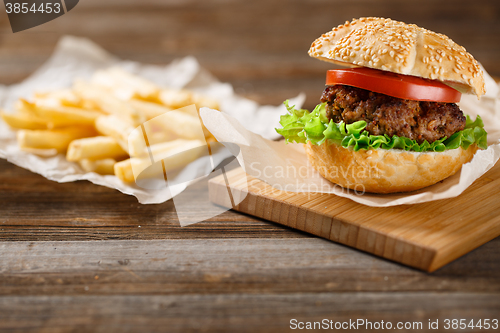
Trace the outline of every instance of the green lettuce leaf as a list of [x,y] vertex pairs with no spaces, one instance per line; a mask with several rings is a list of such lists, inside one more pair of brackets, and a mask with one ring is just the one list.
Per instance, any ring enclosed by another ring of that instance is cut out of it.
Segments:
[[330,140],[345,147],[352,147],[356,152],[360,149],[399,149],[418,152],[433,151],[439,152],[460,147],[467,149],[472,143],[483,149],[487,149],[487,134],[482,120],[479,115],[474,122],[467,115],[465,129],[454,134],[448,138],[443,138],[432,143],[425,141],[420,144],[415,141],[405,137],[382,135],[372,135],[365,129],[367,124],[365,121],[358,121],[351,124],[339,123],[334,123],[333,120],[328,120],[324,103],[317,105],[314,110],[310,112],[304,109],[296,109],[288,104],[288,100],[284,102],[289,114],[280,116],[280,123],[282,127],[275,130],[283,136],[287,142],[304,143],[309,142],[316,145],[322,145],[326,140]]

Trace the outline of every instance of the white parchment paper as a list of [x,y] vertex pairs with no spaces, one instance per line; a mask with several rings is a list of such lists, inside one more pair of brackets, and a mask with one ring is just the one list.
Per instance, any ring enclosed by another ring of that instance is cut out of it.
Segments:
[[[278,127],[279,115],[285,112],[284,106],[261,106],[253,101],[241,97],[235,94],[230,84],[220,82],[206,70],[201,67],[195,58],[189,56],[175,61],[166,66],[146,65],[118,59],[87,39],[66,36],[61,39],[49,60],[28,78],[21,83],[9,86],[0,86],[0,107],[8,112],[13,109],[13,105],[18,98],[30,99],[34,92],[70,87],[76,78],[89,78],[96,70],[116,66],[150,80],[161,86],[175,88],[188,88],[218,100],[222,111],[243,122],[246,128],[269,139],[274,139],[278,137],[273,128]],[[0,158],[6,159],[10,162],[39,174],[51,180],[63,183],[79,180],[87,180],[99,185],[106,186],[136,197],[140,203],[146,204],[159,203],[166,201],[184,190],[190,183],[186,183],[158,190],[147,190],[130,183],[125,183],[114,176],[104,176],[93,173],[84,173],[76,163],[67,162],[63,155],[46,158],[23,152],[18,148],[14,132],[0,119]],[[221,150],[212,156],[216,165],[231,154],[226,150]],[[306,96],[300,95],[292,100],[301,106]],[[192,163],[190,167],[204,167],[199,160]],[[273,123],[262,119],[276,119]]]
[[287,144],[283,141],[271,141],[244,128],[239,121],[229,114],[224,114],[205,108],[201,108],[201,116],[205,125],[220,142],[230,142],[239,146],[240,151],[234,151],[240,164],[248,174],[263,181],[276,188],[284,191],[308,193],[309,192],[332,193],[365,205],[377,207],[385,207],[406,204],[413,204],[458,196],[496,163],[500,156],[500,114],[499,85],[485,72],[485,77],[487,93],[479,101],[476,96],[468,95],[463,95],[459,107],[474,120],[476,115],[480,115],[485,123],[485,129],[488,133],[488,149],[479,151],[475,155],[472,161],[464,165],[458,173],[441,182],[421,190],[403,194],[389,194],[384,195],[359,192],[345,189],[327,181],[318,174],[308,163],[303,146],[299,144]]

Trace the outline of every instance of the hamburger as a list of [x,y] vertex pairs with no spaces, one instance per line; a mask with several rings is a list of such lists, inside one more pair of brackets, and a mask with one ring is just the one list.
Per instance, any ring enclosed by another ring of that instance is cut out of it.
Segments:
[[374,193],[388,193],[414,191],[436,183],[456,173],[464,163],[469,162],[477,150],[487,148],[486,134],[480,116],[473,121],[461,111],[457,105],[462,93],[473,94],[479,97],[485,93],[483,74],[476,60],[462,47],[443,34],[433,32],[414,25],[383,18],[366,17],[347,22],[322,35],[313,42],[309,50],[309,56],[347,68],[327,70],[326,86],[319,103],[313,111],[297,109],[285,102],[289,114],[280,117],[281,128],[276,129],[288,142],[303,143],[310,163],[323,177],[342,187]]

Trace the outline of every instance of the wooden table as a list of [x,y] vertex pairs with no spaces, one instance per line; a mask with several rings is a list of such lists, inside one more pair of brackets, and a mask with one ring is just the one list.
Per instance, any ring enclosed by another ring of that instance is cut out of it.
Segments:
[[[172,201],[157,205],[139,205],[135,198],[86,182],[58,184],[0,159],[0,331],[70,331],[269,332],[290,331],[292,318],[302,322],[328,320],[343,322],[363,319],[375,322],[422,322],[425,329],[429,320],[439,319],[442,330],[445,319],[473,319],[500,318],[500,243],[498,238],[431,274],[421,272],[346,247],[249,216],[230,211],[201,223],[182,228],[178,224]],[[311,41],[321,33],[353,17],[370,15],[387,16],[415,23],[448,34],[474,54],[492,74],[500,75],[499,1],[407,1],[403,9],[401,2],[388,0],[375,3],[360,0],[345,2],[319,1],[313,3],[276,1],[237,2],[227,0],[203,3],[151,0],[141,2],[85,0],[65,16],[37,28],[15,34],[10,32],[5,13],[0,9],[0,83],[11,84],[24,78],[46,60],[60,36],[67,33],[89,37],[121,58],[153,63],[166,63],[177,57],[192,54],[209,70],[222,80],[232,83],[238,93],[264,103],[276,104],[304,90],[308,96],[306,107],[315,105],[322,88],[324,71],[330,66],[308,58],[306,51]]]
[[464,318],[470,320],[497,316],[500,311],[500,239],[496,239],[432,274],[417,271],[346,247],[268,222],[230,211],[204,222],[182,228],[178,225],[172,201],[159,205],[139,205],[135,198],[84,181],[64,184],[59,184],[0,160],[0,270],[0,329],[67,331],[73,328],[92,331],[129,330],[184,332],[192,330],[237,332],[242,331],[268,332],[287,331],[292,318],[302,321],[365,319],[373,321],[417,321],[427,323],[429,319]]

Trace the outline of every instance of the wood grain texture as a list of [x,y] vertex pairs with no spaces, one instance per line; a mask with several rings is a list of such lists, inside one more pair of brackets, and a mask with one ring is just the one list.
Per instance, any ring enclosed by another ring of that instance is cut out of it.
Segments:
[[28,76],[48,58],[62,35],[69,34],[89,38],[120,58],[148,63],[165,64],[176,58],[191,55],[195,56],[201,64],[222,81],[230,82],[238,92],[263,104],[278,104],[302,91],[309,96],[305,106],[309,108],[317,104],[324,84],[325,71],[332,65],[310,58],[307,54],[307,50],[314,39],[331,28],[354,18],[364,16],[382,16],[417,24],[423,27],[445,34],[463,46],[477,58],[491,74],[500,76],[500,3],[496,0],[460,1],[448,0],[406,0],[403,6],[399,0],[372,1],[360,0],[322,0],[313,2],[276,0],[241,1],[231,0],[191,1],[173,1],[151,0],[145,1],[85,0],[63,17],[32,29],[12,34],[5,11],[0,12],[0,83],[11,84]]
[[[134,197],[121,194],[117,191],[83,181],[61,184],[50,181],[41,176],[28,171],[0,159],[0,241],[20,241],[72,240],[151,239],[203,238],[249,238],[262,237],[263,232],[267,237],[288,238],[298,238],[306,236],[293,231],[259,219],[229,211],[204,222],[181,228],[178,221],[174,205],[172,201],[157,205],[140,205]],[[193,211],[197,212],[197,207],[193,203]]]
[[288,293],[311,292],[319,293],[330,292],[380,291],[393,292],[455,292],[464,291],[496,294],[500,292],[499,268],[493,264],[498,255],[495,251],[499,242],[485,245],[484,251],[475,251],[466,256],[460,264],[451,264],[431,275],[383,260],[319,238],[314,237],[297,239],[277,239],[271,238],[249,239],[187,239],[143,240],[7,242],[0,242],[1,266],[0,295],[81,295],[186,294],[222,294],[271,292]]
[[[291,332],[290,319],[306,322],[321,321],[325,319],[334,323],[360,319],[373,322],[378,321],[391,322],[394,328],[398,322],[422,323],[423,330],[416,326],[412,329],[401,331],[418,332],[446,332],[443,328],[445,318],[466,318],[475,322],[484,317],[495,318],[500,310],[498,296],[479,293],[457,293],[445,299],[440,293],[404,293],[383,294],[368,292],[366,293],[304,293],[283,295],[279,294],[235,294],[229,297],[219,295],[145,296],[141,295],[119,296],[62,296],[48,297],[44,296],[8,297],[0,299],[0,329],[11,332],[74,332],[270,332]],[[427,328],[429,320],[439,320],[441,329],[432,331]],[[357,332],[375,332],[361,325]],[[485,309],[480,312],[476,311],[486,305]],[[392,313],[390,319],[384,315]]]
[[208,221],[182,228],[176,223],[174,206],[170,202],[160,205],[139,206],[134,198],[84,181],[65,184],[59,184],[0,160],[0,237],[0,331],[25,332],[111,332],[158,331],[181,332],[287,331],[292,316],[302,320],[321,320],[325,317],[342,321],[361,317],[376,320],[427,320],[434,317],[444,319],[452,315],[471,319],[490,316],[497,312],[500,295],[500,238],[495,239],[431,274],[419,271],[267,221],[231,211]]
[[227,183],[223,175],[210,180],[210,199],[216,204],[227,206],[228,184],[233,195],[240,195],[244,200],[233,209],[282,224],[392,260],[427,271],[433,271],[500,235],[500,208],[497,204],[500,200],[500,165],[497,165],[472,185],[460,197],[413,205],[405,205],[386,208],[369,207],[335,195],[315,193],[296,193],[278,190],[259,180],[248,176],[240,167],[227,173]]
[[[281,332],[288,331],[291,317],[306,321],[329,319],[343,321],[358,318],[398,321],[455,318],[480,319],[498,314],[500,294],[500,242],[497,238],[430,274],[426,273],[275,223],[232,211],[184,228],[180,227],[171,201],[158,205],[139,205],[135,198],[84,181],[59,184],[0,160],[0,331],[15,332]],[[309,1],[167,0],[82,0],[69,14],[36,28],[13,34],[4,10],[0,4],[0,84],[12,84],[23,80],[47,60],[61,36],[68,34],[89,38],[111,53],[123,59],[156,64],[167,64],[176,58],[192,55],[221,81],[232,83],[236,92],[263,104],[277,105],[303,91],[307,94],[306,108],[316,105],[324,85],[324,73],[331,65],[309,58],[307,50],[314,39],[332,27],[358,16],[383,16],[414,23],[448,35],[471,52],[491,74],[500,75],[500,3],[496,0],[412,0],[352,1],[330,0]],[[193,204],[193,212],[199,212],[200,208]]]
[[0,242],[0,264],[2,277],[0,281],[0,330],[65,332],[69,330],[102,332],[117,331],[149,331],[187,332],[194,331],[225,332],[265,332],[288,331],[291,318],[305,321],[328,319],[338,321],[360,318],[389,321],[424,321],[459,317],[477,320],[486,317],[495,318],[500,308],[500,285],[498,263],[498,239],[433,274],[412,270],[319,238],[297,239],[185,239],[121,241],[104,241]]

